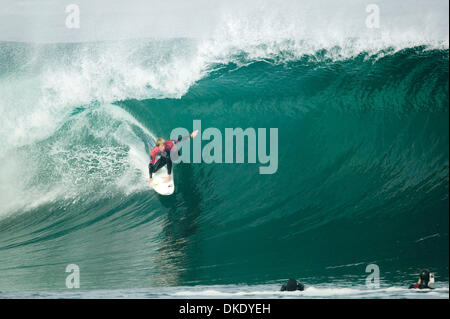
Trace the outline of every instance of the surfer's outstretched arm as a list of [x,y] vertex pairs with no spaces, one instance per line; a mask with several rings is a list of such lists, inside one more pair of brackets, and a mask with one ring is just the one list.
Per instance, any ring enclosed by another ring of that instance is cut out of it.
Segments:
[[177,140],[173,140],[177,142],[181,142],[189,139],[190,138],[196,138],[194,137],[198,134],[198,130],[193,131],[189,136],[187,136],[181,137],[181,134]]
[[[182,137],[181,135],[175,140],[170,140],[173,142],[173,146],[171,147],[171,151],[179,152],[178,153],[179,156],[180,154],[178,148],[176,144],[181,143],[179,142],[185,141],[191,138],[196,138],[194,137],[198,134],[198,130],[194,130],[189,136],[186,136]],[[170,176],[170,173],[169,174]]]

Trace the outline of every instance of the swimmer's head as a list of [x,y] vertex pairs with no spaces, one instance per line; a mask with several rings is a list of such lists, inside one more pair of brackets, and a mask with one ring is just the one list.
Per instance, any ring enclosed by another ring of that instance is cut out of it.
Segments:
[[427,284],[430,280],[430,272],[426,269],[425,269],[421,271],[420,275],[420,279],[422,283]]

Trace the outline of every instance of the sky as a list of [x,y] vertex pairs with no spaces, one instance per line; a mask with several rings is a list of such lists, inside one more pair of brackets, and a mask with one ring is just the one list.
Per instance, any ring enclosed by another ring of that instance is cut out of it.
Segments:
[[[288,30],[300,38],[311,34],[320,36],[321,33],[340,32],[349,36],[359,36],[362,30],[366,29],[365,22],[368,14],[365,10],[369,4],[376,4],[380,9],[380,32],[393,31],[403,33],[421,33],[428,37],[448,40],[449,10],[448,0],[380,0],[376,1],[350,0],[335,1],[330,0],[188,0],[20,0],[0,0],[0,41],[47,42],[75,42],[112,40],[136,38],[213,37],[225,27],[230,28],[252,28],[265,31],[264,35],[270,36],[274,30]],[[71,4],[77,5],[80,11],[80,28],[67,28],[66,23],[67,16],[66,7]]]

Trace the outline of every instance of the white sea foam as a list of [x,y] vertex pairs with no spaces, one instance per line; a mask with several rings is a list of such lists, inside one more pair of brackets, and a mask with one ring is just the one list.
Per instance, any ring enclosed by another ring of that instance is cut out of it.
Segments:
[[117,106],[107,104],[100,107],[80,113],[74,117],[60,129],[56,135],[44,142],[22,147],[16,150],[10,150],[2,159],[3,164],[0,168],[0,216],[5,216],[14,211],[32,209],[44,204],[59,200],[64,200],[68,206],[82,199],[89,198],[88,194],[93,192],[97,194],[96,198],[119,192],[126,194],[133,193],[147,188],[146,177],[146,166],[148,159],[142,139],[135,134],[136,127],[151,140],[156,138],[130,115]]
[[299,291],[283,292],[279,291],[279,285],[266,285],[249,286],[235,285],[213,286],[209,287],[205,286],[191,287],[181,287],[169,295],[178,298],[189,298],[193,297],[198,298],[304,298],[308,299],[313,298],[355,298],[359,299],[364,298],[448,298],[448,286],[440,287],[432,291],[420,291],[408,289],[400,286],[384,287],[377,289],[369,289],[363,286],[355,286],[343,287],[339,285],[327,284],[319,284],[306,287],[304,291]]

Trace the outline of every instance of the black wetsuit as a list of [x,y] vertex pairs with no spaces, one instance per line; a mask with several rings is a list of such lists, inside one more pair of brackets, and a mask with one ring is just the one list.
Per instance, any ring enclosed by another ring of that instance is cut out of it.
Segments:
[[410,284],[409,289],[434,289],[429,286],[431,274],[429,270],[425,269],[423,269],[420,274],[420,276],[419,280],[417,284],[411,285]]
[[169,155],[166,156],[162,156],[157,160],[155,164],[149,163],[149,172],[150,178],[152,178],[152,174],[156,172],[165,165],[167,165],[167,170],[169,175],[171,174],[172,170],[172,162]]

